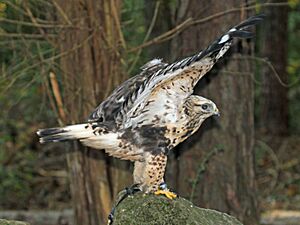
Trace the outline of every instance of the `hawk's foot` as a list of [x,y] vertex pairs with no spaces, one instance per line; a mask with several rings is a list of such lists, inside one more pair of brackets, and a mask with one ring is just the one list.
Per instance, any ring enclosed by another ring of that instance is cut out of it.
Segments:
[[177,194],[173,192],[168,189],[166,184],[164,183],[162,183],[157,191],[154,192],[155,195],[164,195],[171,200],[175,199],[177,196]]
[[177,196],[177,194],[173,192],[172,192],[169,190],[159,190],[153,193],[156,195],[164,195],[171,200],[175,199]]

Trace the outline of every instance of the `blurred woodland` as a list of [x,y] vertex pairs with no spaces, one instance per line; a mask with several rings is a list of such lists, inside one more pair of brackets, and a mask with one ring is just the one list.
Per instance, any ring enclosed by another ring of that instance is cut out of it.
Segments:
[[233,215],[246,224],[259,224],[259,216],[276,209],[300,211],[300,14],[300,0],[156,0],[75,0],[71,1],[57,0],[0,0],[0,183],[0,212],[6,210],[59,210],[74,208],[76,224],[95,225],[104,223],[117,193],[131,183],[132,164],[114,159],[101,152],[85,148],[76,143],[63,143],[40,145],[35,133],[37,129],[86,121],[89,114],[115,87],[127,78],[136,74],[144,63],[154,58],[162,58],[168,62],[193,54],[204,48],[217,37],[249,16],[260,13],[266,14],[266,20],[257,27],[255,39],[237,42],[231,50],[198,85],[196,93],[212,99],[221,111],[221,117],[209,119],[195,135],[179,146],[170,154],[166,177],[167,184],[180,195],[190,200],[198,206],[216,209]]

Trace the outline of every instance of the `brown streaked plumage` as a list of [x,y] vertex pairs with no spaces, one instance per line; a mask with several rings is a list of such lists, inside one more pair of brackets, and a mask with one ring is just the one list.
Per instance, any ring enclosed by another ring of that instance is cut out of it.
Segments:
[[135,165],[134,172],[134,182],[139,184],[140,189],[146,192],[154,192],[158,190],[160,184],[164,182],[164,174],[167,161],[167,153],[173,148],[197,131],[205,119],[213,115],[218,115],[219,111],[213,102],[200,96],[192,95],[194,87],[197,83],[230,48],[233,38],[251,38],[252,34],[244,29],[256,24],[262,20],[264,16],[254,16],[231,29],[215,41],[203,51],[179,61],[169,64],[157,59],[151,61],[141,68],[141,73],[129,79],[114,91],[105,101],[100,104],[90,116],[87,123],[67,126],[63,128],[55,128],[45,129],[37,131],[41,143],[71,140],[79,140],[85,145],[97,149],[104,149],[111,156],[126,160],[134,161]]

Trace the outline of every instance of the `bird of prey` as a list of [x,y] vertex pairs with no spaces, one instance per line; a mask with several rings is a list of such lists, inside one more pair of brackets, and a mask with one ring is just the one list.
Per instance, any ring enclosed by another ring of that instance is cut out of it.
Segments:
[[77,124],[59,128],[42,129],[37,132],[41,143],[74,140],[78,140],[84,145],[96,149],[103,149],[110,155],[125,160],[134,161],[134,182],[142,192],[150,193],[163,194],[170,198],[177,196],[164,185],[164,176],[168,152],[177,145],[185,140],[198,130],[204,120],[214,115],[219,115],[219,111],[215,103],[201,96],[193,95],[193,89],[197,83],[229,49],[233,42],[233,38],[251,38],[253,34],[245,29],[255,25],[263,19],[263,15],[258,15],[249,18],[231,29],[213,42],[204,50],[194,55],[169,64],[157,59],[152,60],[143,66],[140,73],[126,81],[113,91],[111,95],[97,107],[85,123]]

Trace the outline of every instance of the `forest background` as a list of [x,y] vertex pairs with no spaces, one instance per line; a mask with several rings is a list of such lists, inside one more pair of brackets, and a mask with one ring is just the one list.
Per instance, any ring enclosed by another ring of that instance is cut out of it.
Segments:
[[[75,144],[62,144],[40,145],[35,134],[36,129],[84,121],[92,110],[119,84],[129,77],[138,73],[142,65],[153,58],[163,58],[167,63],[202,50],[215,38],[249,16],[260,13],[266,14],[266,20],[256,28],[256,37],[251,41],[236,42],[233,49],[198,86],[196,92],[215,101],[220,109],[222,116],[217,119],[211,119],[189,140],[179,146],[171,153],[167,173],[167,182],[176,192],[202,207],[214,208],[231,214],[248,224],[258,223],[260,215],[273,209],[300,210],[300,57],[300,4],[298,0],[280,1],[258,1],[159,0],[155,1],[129,0],[74,0],[72,4],[62,0],[0,0],[0,187],[0,210],[55,210],[70,209],[75,202],[76,221],[80,224],[94,224],[100,220],[104,222],[118,191],[130,184],[132,164],[107,157],[104,153],[82,148]],[[86,199],[87,192],[92,194],[93,200]]]

